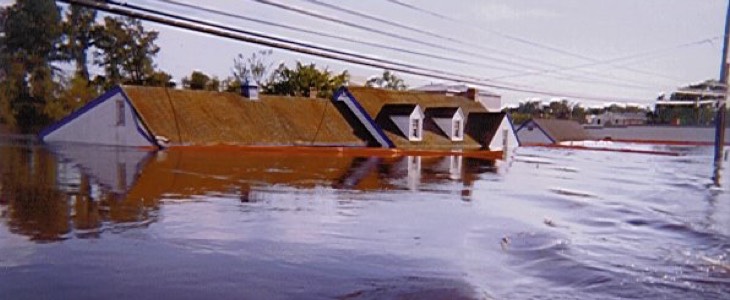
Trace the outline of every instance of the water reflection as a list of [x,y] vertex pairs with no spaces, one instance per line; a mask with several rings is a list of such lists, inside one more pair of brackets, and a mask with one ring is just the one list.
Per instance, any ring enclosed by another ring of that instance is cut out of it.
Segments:
[[84,145],[57,145],[46,147],[35,145],[17,145],[12,147],[0,147],[0,204],[2,215],[12,232],[27,236],[36,241],[53,241],[71,238],[94,238],[109,230],[115,231],[147,226],[155,221],[163,201],[193,201],[198,196],[210,195],[236,199],[244,203],[262,201],[279,190],[320,188],[364,191],[383,190],[432,190],[448,182],[461,185],[454,197],[470,201],[473,183],[482,174],[496,172],[495,162],[458,156],[355,157],[340,155],[299,155],[295,153],[254,153],[237,151],[173,150],[154,152],[130,148],[104,147]]

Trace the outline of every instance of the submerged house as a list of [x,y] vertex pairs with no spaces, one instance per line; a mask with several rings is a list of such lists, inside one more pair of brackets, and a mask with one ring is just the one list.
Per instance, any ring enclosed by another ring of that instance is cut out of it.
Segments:
[[155,87],[123,86],[114,88],[57,123],[42,131],[40,138],[47,143],[59,142],[119,146],[152,147],[183,146],[208,146],[223,145],[269,147],[290,146],[372,147],[443,151],[480,150],[502,151],[505,144],[510,149],[517,147],[517,139],[506,114],[489,112],[478,102],[463,97],[415,92],[401,92],[367,88],[341,88],[332,100],[289,96],[258,95],[256,86],[245,86],[241,93],[183,90]]
[[342,115],[332,108],[329,100],[298,97],[259,95],[254,92],[234,93],[169,89],[161,87],[124,86],[115,88],[43,131],[40,136],[44,142],[64,142],[124,146],[178,146],[195,145],[200,146],[217,145],[270,146],[366,146],[365,142],[353,133],[349,125]]
[[530,119],[521,125],[516,131],[516,133],[521,145],[542,145],[559,144],[564,142],[581,141],[589,140],[593,139],[578,122],[570,120],[548,119]]
[[519,145],[508,116],[501,112],[488,112],[479,102],[465,97],[432,93],[408,91],[396,91],[362,87],[342,87],[334,96],[335,105],[345,118],[349,121],[355,132],[372,146],[387,148],[457,151],[462,150],[479,150],[504,151],[504,144],[509,149],[513,149]]

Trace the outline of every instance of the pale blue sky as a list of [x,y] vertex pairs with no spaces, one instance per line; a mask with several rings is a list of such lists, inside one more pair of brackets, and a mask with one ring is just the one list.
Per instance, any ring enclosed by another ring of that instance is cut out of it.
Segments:
[[[727,0],[503,0],[403,1],[462,21],[456,23],[407,9],[384,0],[355,1],[351,0],[319,0],[397,22],[458,40],[460,44],[363,19],[301,0],[270,0],[319,12],[345,20],[393,32],[425,41],[479,53],[496,58],[503,62],[472,57],[342,26],[246,0],[215,0],[205,1],[177,0],[235,13],[348,37],[436,54],[524,72],[585,64],[588,60],[550,51],[501,37],[505,34],[573,53],[595,60],[604,60],[663,49],[639,60],[621,62],[640,73],[609,64],[568,72],[506,78],[502,81],[535,89],[575,94],[627,99],[644,104],[651,104],[659,92],[670,90],[677,86],[718,76]],[[158,43],[162,49],[156,60],[160,68],[173,74],[177,80],[195,69],[223,78],[229,75],[233,59],[237,53],[249,54],[261,47],[150,24],[151,28],[161,31]],[[177,7],[154,0],[129,0],[125,2],[163,9],[250,30],[352,51],[482,78],[509,76],[518,72],[440,61],[327,38],[280,29]],[[273,62],[313,62],[336,71],[348,69],[357,79],[379,74],[381,70],[350,65],[274,49]],[[504,102],[513,103],[536,95],[492,89],[503,95]],[[402,74],[410,86],[418,86],[435,80]],[[674,46],[712,38],[709,42],[671,50]],[[589,106],[597,101],[581,101]],[[498,49],[498,53],[484,48]]]

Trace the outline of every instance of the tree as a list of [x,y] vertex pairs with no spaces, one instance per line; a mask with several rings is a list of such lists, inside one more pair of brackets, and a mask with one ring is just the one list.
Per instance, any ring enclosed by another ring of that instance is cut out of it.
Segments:
[[221,88],[223,91],[236,93],[240,92],[241,84],[239,80],[234,77],[229,77],[227,78],[221,82]]
[[139,85],[144,85],[149,78],[154,72],[154,63],[153,59],[160,49],[155,43],[159,33],[155,31],[146,31],[139,20],[126,17],[122,18],[105,17],[103,26],[97,26],[94,31],[97,38],[95,46],[98,50],[95,54],[95,62],[100,66],[105,68],[107,87],[121,83]]
[[172,81],[173,77],[169,74],[163,71],[154,71],[148,78],[146,83],[148,86],[167,87],[175,87],[176,83]]
[[199,71],[193,71],[189,77],[184,77],[182,80],[182,84],[185,89],[196,90],[200,90],[219,91],[221,86],[220,80],[216,77],[211,77]]
[[310,96],[310,91],[313,89],[318,91],[317,96],[327,98],[331,97],[335,90],[341,86],[345,85],[349,79],[349,75],[347,71],[343,71],[342,73],[335,75],[327,69],[321,70],[317,69],[315,64],[304,65],[298,61],[296,68],[291,69],[282,63],[273,73],[269,81],[264,87],[264,92],[270,94],[297,96]]
[[62,45],[62,49],[68,59],[73,60],[76,66],[76,73],[88,82],[89,74],[87,64],[88,57],[87,53],[89,48],[94,45],[94,29],[97,11],[93,9],[86,8],[76,5],[71,5],[66,15],[66,19],[63,23],[63,31],[66,37],[64,45]]
[[559,101],[551,101],[548,106],[548,116],[559,119],[569,119],[571,115],[571,106],[569,105],[567,100],[564,99]]
[[398,77],[394,74],[387,70],[385,70],[382,75],[383,76],[370,78],[366,83],[366,86],[379,88],[399,91],[406,90],[407,86],[402,79]]
[[6,78],[3,90],[15,119],[13,123],[17,124],[24,133],[31,132],[47,124],[48,117],[44,112],[46,102],[53,98],[58,89],[58,85],[53,82],[54,68],[51,63],[59,58],[58,43],[61,37],[62,30],[60,13],[53,0],[19,0],[8,8],[4,26],[3,49],[3,58],[2,67]]
[[89,82],[82,74],[78,73],[64,84],[64,88],[60,95],[50,100],[46,106],[44,111],[51,120],[59,120],[70,113],[80,108],[98,96],[99,94],[96,88],[92,85]]
[[6,49],[5,32],[5,25],[7,17],[7,11],[5,7],[0,7],[0,81],[4,80],[6,73],[5,66],[7,66],[7,62],[8,60],[7,56],[8,54]]
[[586,117],[587,113],[585,108],[583,108],[580,104],[576,104],[572,107],[571,114],[571,119],[577,121],[581,123],[585,123],[586,121]]
[[238,54],[237,58],[234,58],[234,66],[232,72],[235,79],[239,84],[245,80],[246,76],[251,76],[252,81],[253,79],[260,87],[264,84],[263,80],[267,76],[272,65],[268,60],[268,57],[274,52],[270,49],[266,50],[262,50],[252,53],[250,57],[244,58],[243,54]]

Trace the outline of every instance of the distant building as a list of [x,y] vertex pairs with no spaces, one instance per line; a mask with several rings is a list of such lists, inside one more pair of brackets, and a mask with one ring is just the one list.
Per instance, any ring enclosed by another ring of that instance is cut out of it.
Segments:
[[715,80],[708,80],[703,82],[682,87],[672,93],[667,100],[663,95],[656,101],[655,110],[656,122],[662,124],[685,125],[710,125],[713,121],[717,106],[718,101],[724,99],[725,88],[723,84]]
[[440,94],[450,96],[461,96],[472,99],[482,104],[487,111],[492,112],[498,112],[502,110],[501,105],[501,95],[485,90],[478,90],[462,84],[455,85],[439,84],[431,84],[412,89],[415,91]]
[[625,112],[621,113],[615,112],[607,112],[597,115],[591,115],[587,117],[587,124],[593,126],[622,126],[643,125],[647,124],[648,119],[645,112]]
[[562,142],[591,140],[592,139],[584,129],[582,125],[575,121],[570,120],[548,119],[530,119],[524,123],[515,131],[521,145],[543,145],[558,144]]

